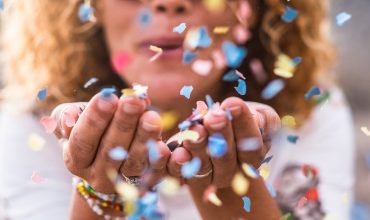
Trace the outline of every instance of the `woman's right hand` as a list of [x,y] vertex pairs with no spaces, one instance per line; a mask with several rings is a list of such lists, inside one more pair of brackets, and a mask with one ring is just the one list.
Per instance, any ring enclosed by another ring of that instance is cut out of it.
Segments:
[[[58,137],[67,139],[67,143],[63,145],[63,156],[66,166],[73,174],[86,180],[96,191],[104,193],[111,193],[115,192],[114,186],[107,176],[107,171],[110,167],[117,171],[119,175],[123,174],[128,177],[133,176],[141,176],[144,170],[149,166],[152,172],[151,178],[151,182],[158,180],[166,173],[166,164],[171,153],[167,146],[161,140],[161,120],[159,114],[153,111],[146,111],[146,101],[135,97],[129,97],[118,99],[117,95],[111,94],[104,96],[101,92],[92,98],[88,103],[75,103],[63,104],[59,106],[53,111],[52,116],[58,120],[58,126],[55,133]],[[149,139],[157,140],[156,145],[160,158],[153,162],[148,159],[148,149],[146,145]],[[118,161],[113,159],[109,156],[109,152],[119,146],[123,147],[128,153],[127,158],[123,161]],[[67,118],[77,121],[73,127],[69,127]]]

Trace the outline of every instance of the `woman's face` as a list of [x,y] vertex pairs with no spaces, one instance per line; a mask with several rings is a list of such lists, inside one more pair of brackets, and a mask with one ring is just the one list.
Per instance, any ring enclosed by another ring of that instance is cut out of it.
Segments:
[[[203,4],[201,0],[152,0],[145,2],[138,0],[101,0],[100,8],[102,9],[99,19],[103,26],[111,57],[122,52],[128,53],[132,58],[130,63],[123,69],[118,72],[121,78],[129,84],[138,83],[149,87],[149,95],[154,105],[163,108],[170,108],[186,103],[186,99],[180,95],[181,88],[186,85],[194,88],[191,97],[195,99],[203,99],[205,94],[215,94],[221,83],[220,78],[224,70],[213,67],[209,75],[202,76],[192,71],[192,64],[183,64],[183,43],[188,29],[203,26],[207,26],[209,34],[213,40],[212,45],[205,49],[199,50],[198,59],[212,60],[213,51],[222,47],[222,43],[226,40],[232,40],[231,34],[214,35],[212,31],[214,27],[223,26],[233,27],[238,23],[233,10],[229,6],[219,13],[211,12]],[[163,54],[152,62],[148,61],[156,53],[148,49],[150,45],[156,46],[163,49]],[[152,19],[144,26],[139,20],[140,14],[149,9]],[[188,28],[181,34],[173,32],[173,28],[181,23],[185,23]],[[230,4],[238,4],[234,2]]]

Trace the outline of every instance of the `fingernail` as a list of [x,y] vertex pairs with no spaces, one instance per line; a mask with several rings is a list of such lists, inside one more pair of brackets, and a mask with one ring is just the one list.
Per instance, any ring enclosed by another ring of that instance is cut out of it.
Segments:
[[143,122],[142,125],[143,129],[147,131],[147,132],[151,132],[156,131],[159,129],[159,126],[155,124],[147,122]]
[[100,98],[98,101],[97,105],[100,110],[107,112],[111,111],[112,107],[113,109],[113,104],[109,102],[109,100],[105,98]]
[[225,121],[221,121],[223,122],[215,123],[209,125],[211,129],[212,128],[214,130],[219,130],[223,129],[226,125],[226,122]]
[[140,112],[141,108],[141,106],[134,104],[126,102],[124,102],[123,105],[123,110],[125,113],[132,114],[136,114]]
[[228,108],[234,117],[237,116],[239,116],[241,113],[241,107],[239,106],[232,106],[234,107]]
[[197,144],[201,143],[205,141],[206,137],[202,136],[204,137],[198,138],[198,140],[197,140],[193,142],[192,140],[191,143],[196,144]]

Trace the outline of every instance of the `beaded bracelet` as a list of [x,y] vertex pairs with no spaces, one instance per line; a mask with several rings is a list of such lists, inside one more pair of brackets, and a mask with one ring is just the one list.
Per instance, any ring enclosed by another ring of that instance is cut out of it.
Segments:
[[[124,208],[123,207],[123,203],[114,202],[106,201],[94,195],[96,193],[90,185],[88,189],[85,186],[85,181],[81,179],[80,178],[76,184],[76,180],[74,180],[75,184],[75,186],[80,195],[82,196],[94,213],[95,213],[99,216],[101,216],[106,220],[125,220],[126,218],[124,217],[114,216],[104,213],[104,209],[111,209],[116,211],[120,213],[123,213]],[[100,195],[104,195],[106,194],[102,194]]]
[[97,192],[88,184],[86,180],[82,180],[83,186],[84,184],[85,189],[89,191],[89,193],[102,200],[108,202],[116,204],[117,203],[121,204],[125,202],[124,201],[118,194],[106,194],[98,192]]

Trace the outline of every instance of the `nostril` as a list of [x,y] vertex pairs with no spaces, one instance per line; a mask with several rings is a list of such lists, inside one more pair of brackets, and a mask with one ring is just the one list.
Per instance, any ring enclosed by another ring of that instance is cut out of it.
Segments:
[[183,6],[180,6],[176,7],[176,11],[175,9],[176,13],[183,13],[185,11],[185,7]]
[[166,12],[166,7],[162,5],[159,5],[156,7],[157,11],[162,12]]

